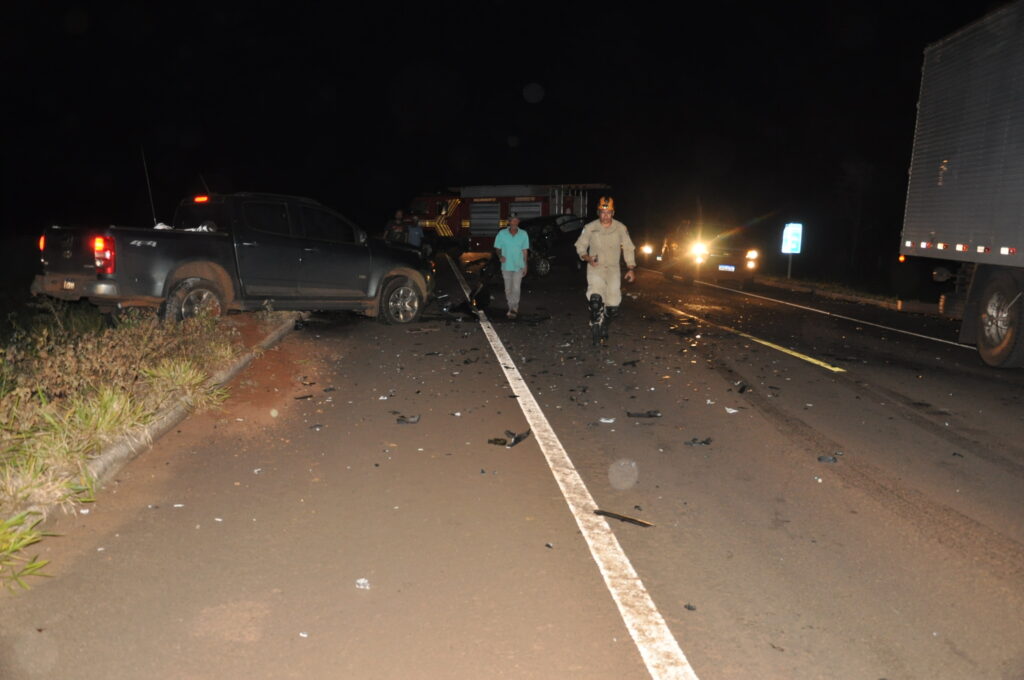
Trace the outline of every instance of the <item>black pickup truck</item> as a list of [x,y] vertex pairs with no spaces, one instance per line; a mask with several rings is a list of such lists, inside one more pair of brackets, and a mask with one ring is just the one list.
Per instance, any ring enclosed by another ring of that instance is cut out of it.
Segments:
[[162,316],[180,320],[204,310],[217,316],[227,310],[249,310],[270,307],[280,310],[355,310],[390,323],[409,323],[418,319],[433,293],[435,277],[432,265],[414,252],[391,247],[382,241],[368,240],[365,232],[338,213],[310,199],[272,194],[237,193],[189,197],[179,204],[171,226],[85,228],[49,227],[40,242],[44,270],[32,283],[32,292],[67,300],[87,299],[105,312],[133,306],[160,307]]

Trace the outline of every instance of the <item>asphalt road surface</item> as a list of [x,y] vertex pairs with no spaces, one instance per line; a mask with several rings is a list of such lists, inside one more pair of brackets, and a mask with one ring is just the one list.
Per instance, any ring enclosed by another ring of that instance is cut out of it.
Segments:
[[[955,346],[955,327],[947,322],[757,287],[749,293],[700,284],[686,287],[647,270],[630,286],[607,348],[592,348],[586,324],[583,273],[558,267],[548,278],[526,278],[520,319],[507,321],[500,293],[487,324],[432,314],[412,327],[388,326],[349,315],[318,315],[238,377],[222,410],[193,416],[124,469],[84,513],[58,518],[41,549],[51,575],[28,592],[3,595],[0,622],[0,677],[9,680],[44,678],[699,678],[706,680],[769,678],[963,679],[1024,677],[1024,372],[986,369],[971,349]],[[530,430],[530,435],[511,448],[491,441]],[[627,521],[593,514],[596,509],[625,516]]]

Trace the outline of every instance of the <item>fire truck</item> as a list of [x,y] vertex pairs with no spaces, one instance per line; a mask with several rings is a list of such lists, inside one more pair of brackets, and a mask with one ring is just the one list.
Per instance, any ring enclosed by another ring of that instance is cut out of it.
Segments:
[[595,202],[601,191],[608,191],[610,187],[604,184],[561,184],[557,185],[487,185],[452,187],[443,192],[420,195],[413,200],[409,210],[423,229],[427,239],[439,243],[456,243],[466,252],[491,252],[496,234],[506,226],[514,215],[523,220],[542,216],[563,214],[586,218],[592,193]]

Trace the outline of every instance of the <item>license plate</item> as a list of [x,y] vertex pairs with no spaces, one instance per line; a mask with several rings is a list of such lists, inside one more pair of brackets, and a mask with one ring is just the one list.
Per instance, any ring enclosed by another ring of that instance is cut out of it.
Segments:
[[74,280],[64,279],[62,286],[64,290],[74,290],[76,286],[76,282]]
[[721,264],[717,266],[719,271],[723,271],[734,272],[736,266],[728,264]]

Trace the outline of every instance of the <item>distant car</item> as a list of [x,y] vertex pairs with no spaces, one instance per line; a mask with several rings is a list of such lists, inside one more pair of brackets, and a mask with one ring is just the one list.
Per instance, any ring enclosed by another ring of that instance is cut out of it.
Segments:
[[570,214],[556,214],[522,219],[519,227],[528,233],[530,240],[530,269],[541,277],[551,272],[552,261],[560,258],[571,262],[576,261],[573,245],[582,227],[591,219]]
[[726,281],[739,282],[742,289],[752,284],[759,264],[759,251],[739,242],[738,235],[731,234],[721,234],[711,239],[703,239],[691,236],[678,239],[666,239],[657,258],[661,261],[663,270],[668,274],[676,275],[686,282],[696,280],[721,282]]

